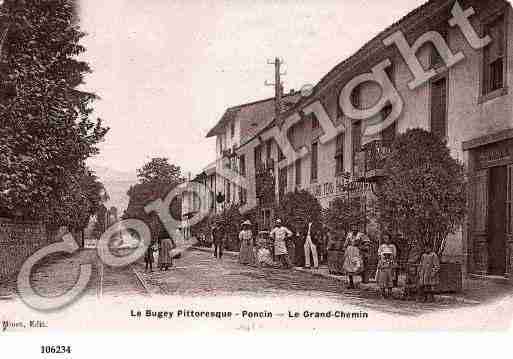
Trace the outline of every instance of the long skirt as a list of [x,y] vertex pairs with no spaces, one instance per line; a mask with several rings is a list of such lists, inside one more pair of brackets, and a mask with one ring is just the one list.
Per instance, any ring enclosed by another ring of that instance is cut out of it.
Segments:
[[378,268],[376,279],[377,283],[380,288],[392,288],[393,286],[394,276],[394,272],[395,272],[393,268],[380,268],[379,270]]
[[256,262],[253,247],[249,241],[242,241],[241,244],[239,255],[239,263],[241,264],[248,265],[255,264]]
[[297,240],[295,244],[295,253],[294,264],[299,267],[301,267],[305,265],[305,256],[304,245],[305,241],[303,240]]

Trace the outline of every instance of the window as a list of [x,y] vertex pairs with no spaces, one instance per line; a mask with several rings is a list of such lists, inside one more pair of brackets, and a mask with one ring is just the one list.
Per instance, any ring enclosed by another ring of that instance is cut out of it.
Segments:
[[341,133],[337,135],[336,142],[335,159],[336,165],[336,175],[340,175],[344,173],[344,155],[345,133]]
[[431,97],[431,132],[437,136],[443,139],[447,136],[447,80],[445,77],[432,82]]
[[227,179],[225,183],[226,189],[226,202],[229,203],[230,203],[231,199],[231,184]]
[[230,126],[231,139],[232,138],[235,136],[235,124],[233,121]]
[[245,156],[243,155],[242,154],[239,158],[239,170],[241,175],[244,176],[246,175],[246,169]]
[[239,190],[239,198],[240,204],[246,204],[247,202],[247,190],[244,188],[240,187]]
[[356,154],[361,151],[361,146],[362,128],[361,121],[357,121],[352,124],[352,152],[353,150],[352,157],[353,169],[355,168],[356,164]]
[[254,150],[255,167],[258,171],[259,168],[262,164],[262,147],[263,146],[259,145]]
[[[445,66],[445,63],[442,57],[437,50],[434,45],[431,45],[430,67],[433,68],[439,68]],[[447,23],[443,23],[437,30],[433,30],[439,32],[442,37],[448,45],[448,28]]]
[[272,140],[268,140],[266,143],[266,149],[267,155],[267,159],[270,159],[272,156]]
[[501,15],[493,21],[484,26],[485,35],[489,35],[492,39],[491,43],[484,49],[483,58],[483,94],[485,95],[489,93],[504,88],[505,52],[505,41],[504,30],[505,26],[504,15]]
[[318,144],[319,143],[316,142],[312,143],[311,154],[311,182],[317,182],[318,178]]
[[300,158],[295,161],[295,180],[296,186],[300,187],[301,186],[302,178],[301,158]]
[[[382,135],[383,140],[384,139],[388,137],[391,142],[395,137],[395,121],[394,124],[390,126],[383,130]],[[393,107],[391,103],[388,103],[381,111],[381,116],[383,122],[392,112]],[[393,62],[392,65],[386,68],[386,72],[389,78],[394,85],[395,85],[395,67]]]
[[286,192],[287,184],[287,167],[286,167],[279,169],[279,200],[281,200],[283,199]]
[[311,116],[312,130],[316,130],[320,128],[319,122],[317,118],[313,113]]
[[222,154],[224,148],[223,147],[223,139],[221,135],[219,138],[220,150],[220,154]]
[[277,145],[278,151],[278,160],[279,162],[285,159],[285,157],[280,147],[278,146]]
[[356,86],[351,94],[351,101],[352,105],[356,108],[359,108],[361,104],[360,103],[360,86]]

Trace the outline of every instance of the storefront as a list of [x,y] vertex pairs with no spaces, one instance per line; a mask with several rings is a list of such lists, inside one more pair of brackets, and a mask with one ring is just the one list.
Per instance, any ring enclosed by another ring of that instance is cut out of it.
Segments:
[[511,266],[513,262],[511,258],[513,253],[513,207],[512,202],[513,180],[513,138],[499,139],[512,134],[508,132],[494,138],[484,138],[464,144],[464,149],[469,151],[469,198],[468,249],[469,269],[471,273],[500,276],[508,276],[513,273]]

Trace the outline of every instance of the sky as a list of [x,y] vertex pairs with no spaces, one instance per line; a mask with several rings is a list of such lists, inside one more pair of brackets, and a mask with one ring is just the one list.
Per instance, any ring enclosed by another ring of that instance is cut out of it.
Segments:
[[95,113],[111,130],[100,147],[101,153],[90,160],[90,164],[118,171],[133,172],[154,157],[167,157],[173,163],[182,167],[184,173],[196,174],[215,159],[215,139],[205,139],[206,134],[216,123],[228,107],[274,96],[274,88],[263,85],[266,80],[272,82],[274,78],[274,67],[266,62],[280,56],[285,62],[283,82],[286,92],[310,84],[314,85],[336,65],[356,51],[366,42],[426,0],[338,0],[271,1],[229,0],[208,1],[204,0],[81,0],[80,18],[82,30],[89,34],[81,41],[88,50],[82,56],[92,67],[93,73],[87,76],[85,88],[98,94],[102,99],[94,103]]

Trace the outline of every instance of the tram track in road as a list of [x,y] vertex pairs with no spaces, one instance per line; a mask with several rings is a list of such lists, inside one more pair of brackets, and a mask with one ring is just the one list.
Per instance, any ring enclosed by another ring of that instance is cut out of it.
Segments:
[[116,297],[121,296],[152,296],[145,282],[132,264],[121,267],[112,267],[105,264],[98,260],[97,269],[97,282],[96,295],[99,300],[106,296]]

